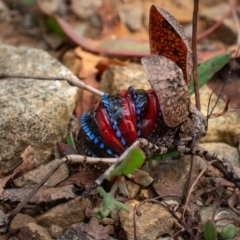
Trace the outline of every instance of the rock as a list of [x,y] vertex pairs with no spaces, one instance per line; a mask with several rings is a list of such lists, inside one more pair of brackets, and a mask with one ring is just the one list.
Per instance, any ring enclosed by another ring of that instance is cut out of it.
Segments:
[[137,195],[140,189],[140,186],[139,185],[134,183],[131,181],[126,181],[126,185],[128,193],[128,195],[129,199],[133,199],[136,198]]
[[185,187],[186,183],[188,180],[189,171],[190,167],[190,162],[189,157],[184,156],[184,158],[183,159],[173,160],[173,159],[168,161],[167,159],[165,163],[161,163],[164,161],[158,161],[160,162],[156,169],[151,172],[151,175],[154,179],[153,187],[159,196],[175,196],[174,199],[180,201],[184,196]]
[[[14,170],[22,161],[19,156],[27,146],[31,145],[35,150],[35,156],[39,163],[45,163],[52,154],[52,149],[56,142],[64,138],[67,132],[69,122],[75,103],[77,88],[68,86],[70,85],[63,81],[53,81],[35,80],[18,78],[12,79],[0,80],[0,106],[1,110],[0,129],[1,142],[0,149],[0,177],[8,174]],[[16,47],[0,44],[0,74],[12,74],[31,75],[43,77],[58,76],[75,78],[73,74],[59,62],[44,51],[25,47]]]
[[36,224],[37,223],[30,222],[20,229],[18,236],[20,240],[27,240],[25,239],[32,240],[52,240],[52,238],[48,231],[44,228]]
[[[37,184],[38,183],[45,177],[47,173],[49,173],[52,168],[60,163],[61,160],[55,160],[43,166],[39,166],[39,167],[33,170],[28,172],[22,176],[18,178],[13,180],[14,183],[16,187],[21,187],[30,188]],[[59,168],[49,179],[44,185],[44,187],[54,187],[59,183],[66,179],[68,177],[69,173],[68,167],[67,164],[62,164]]]
[[[236,167],[240,167],[240,159],[239,154],[237,148],[232,147],[225,143],[203,143],[199,145],[201,146],[201,147],[211,152],[212,152],[216,153],[230,161],[233,166]],[[206,162],[202,160],[204,167],[206,163]],[[201,168],[202,170],[202,167]]]
[[56,238],[62,235],[63,233],[63,228],[57,225],[54,224],[52,225],[51,226],[48,230],[52,237]]
[[133,171],[132,174],[134,176],[131,180],[135,183],[139,185],[143,188],[145,188],[149,186],[153,181],[153,178],[149,175],[150,174],[142,170],[138,169],[137,169]]
[[110,214],[111,219],[115,220],[114,221],[114,225],[116,226],[119,226],[120,225],[119,218],[119,211],[121,210],[116,208],[112,210]]
[[214,211],[214,220],[223,219],[216,222],[216,224],[218,232],[220,232],[223,226],[224,226],[227,224],[232,223],[232,220],[230,219],[233,219],[238,222],[240,219],[235,212],[228,208],[222,207],[221,207],[216,210],[216,207],[214,206],[208,206],[210,207],[201,208],[199,211],[200,222],[205,223],[207,220],[212,219],[213,213]]
[[52,208],[48,211],[40,215],[39,215],[35,218],[39,224],[45,227],[51,227],[52,224],[55,224],[63,228],[67,228],[68,227],[72,224],[79,222],[81,222],[85,217],[84,210],[85,212],[86,207],[92,208],[90,200],[86,198],[76,197],[78,198],[76,198],[65,203],[60,204],[55,207]]
[[106,218],[106,217],[102,219],[101,218],[101,223],[103,223],[105,225],[113,225],[114,224],[114,220],[110,218]]
[[8,227],[7,222],[8,222],[7,219],[8,219],[5,213],[1,210],[0,211],[0,233],[4,233],[7,232]]
[[[169,233],[171,231],[174,224],[174,220],[170,213],[163,208],[158,205],[149,203],[144,203],[139,209],[141,213],[141,216],[136,216],[137,238],[140,240],[155,240],[158,236]],[[123,228],[127,235],[127,239],[130,240],[134,239],[134,232],[133,215],[134,211],[133,210],[134,206],[139,203],[135,199],[126,203],[128,208],[129,212],[126,212],[121,210],[119,214],[120,220]]]
[[7,234],[0,234],[0,240],[19,240],[19,239],[15,237],[16,238],[9,238]]
[[146,189],[141,189],[140,192],[139,196],[141,197],[139,198],[145,199],[149,199],[148,190]]
[[107,225],[108,229],[109,229],[108,233],[109,235],[113,235],[115,232],[115,230],[113,226],[111,225]]
[[[91,240],[98,239],[115,240],[118,240],[109,236],[102,238],[103,237],[98,238],[94,238],[90,233],[88,235],[87,232],[99,231],[98,229],[88,229],[88,225],[81,222],[82,223],[77,223],[70,226],[65,232],[62,236],[58,237],[58,240],[72,240],[87,239]],[[112,230],[112,226],[108,226],[110,232]],[[101,231],[100,230],[100,233],[102,237]],[[97,227],[96,225],[95,228]]]
[[125,23],[129,29],[133,31],[137,31],[141,30],[142,26],[143,15],[143,11],[142,6],[138,4],[136,5],[132,5],[132,3],[128,3],[130,4],[123,4],[122,3],[120,11],[121,10],[124,17]]
[[19,229],[25,226],[29,223],[35,223],[35,224],[37,223],[35,219],[28,215],[24,214],[18,213],[11,222],[9,228],[9,233],[14,234],[18,233]]
[[[240,112],[231,112],[233,113],[228,113],[223,116],[215,118],[209,119],[208,124],[208,129],[207,134],[206,136],[202,138],[201,142],[224,142],[232,146],[238,146],[240,138]],[[201,107],[201,111],[206,117],[207,113],[207,109],[209,97],[211,93],[211,91],[207,86],[203,86],[200,90]],[[225,105],[224,101],[220,99],[214,112],[217,113],[221,113],[225,107]],[[216,101],[217,97],[213,93],[213,95],[211,99],[211,104],[210,111]],[[191,96],[192,103],[194,103],[194,95]]]
[[[235,29],[235,24],[233,19],[231,18],[226,18],[220,26],[211,33],[208,37],[213,38],[217,40],[220,40],[225,43],[231,45],[231,44],[235,44],[238,34],[236,27]],[[220,20],[224,14],[228,11],[229,7],[229,3],[218,3],[218,4],[211,6],[213,7],[208,7],[201,11],[199,15],[201,16],[199,17],[203,20],[204,26],[205,24],[204,28],[207,29]]]
[[129,86],[133,86],[136,89],[143,89],[147,90],[151,88],[151,87],[148,81],[147,76],[142,66],[142,65],[135,63],[131,63],[125,66],[112,66],[110,67],[103,73],[100,85],[100,90],[109,94],[115,94],[122,90],[126,90]]
[[73,239],[73,240],[77,239],[75,240],[82,239],[88,239],[88,234],[84,232],[85,226],[85,224],[83,223],[78,223],[71,225],[64,233],[62,236],[58,237],[58,240],[68,240]]
[[92,0],[84,1],[72,0],[71,3],[70,7],[73,12],[80,18],[83,19],[87,19],[93,16],[94,15],[98,14],[98,8],[101,6],[102,2],[101,0]]

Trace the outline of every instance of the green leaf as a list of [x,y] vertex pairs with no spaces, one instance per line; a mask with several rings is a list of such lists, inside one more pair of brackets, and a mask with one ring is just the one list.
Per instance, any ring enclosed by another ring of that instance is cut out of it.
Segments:
[[67,145],[71,147],[75,147],[75,144],[74,139],[71,133],[68,133],[66,137],[66,141]]
[[232,224],[226,224],[222,229],[221,234],[222,238],[234,238],[238,232],[238,229]]
[[143,163],[145,159],[145,155],[141,149],[138,147],[136,146],[132,148],[126,156],[117,167],[110,172],[106,177],[108,180],[115,176],[118,176],[123,174],[128,175],[136,169],[140,167]]
[[46,24],[47,26],[52,32],[61,37],[65,37],[65,33],[64,32],[61,28],[58,23],[54,18],[50,17],[48,17],[46,21]]
[[151,160],[160,160],[165,159],[171,157],[173,157],[179,155],[179,153],[176,149],[172,148],[168,150],[167,153],[166,153],[162,155],[157,154],[159,153],[155,153],[148,159]]
[[[200,88],[217,72],[225,65],[229,62],[230,59],[232,54],[231,52],[226,52],[228,53],[222,53],[214,56],[203,63],[198,67],[199,89]],[[194,89],[193,82],[191,79],[190,90],[190,95],[194,93]]]
[[211,221],[209,220],[205,223],[204,228],[204,234],[205,240],[217,240],[217,232],[216,227],[214,223]]

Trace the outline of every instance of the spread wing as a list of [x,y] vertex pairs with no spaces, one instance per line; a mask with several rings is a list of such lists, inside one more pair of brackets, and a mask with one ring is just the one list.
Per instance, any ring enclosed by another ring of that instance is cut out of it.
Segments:
[[192,50],[188,40],[182,27],[176,20],[176,19],[165,10],[159,7],[152,6],[150,10],[149,31],[149,37],[151,54],[160,55],[170,59],[178,65],[182,69],[185,82],[189,87],[189,84],[191,77],[193,65],[192,62]]
[[163,116],[165,123],[170,127],[175,127],[182,123],[188,117],[190,110],[190,98],[187,84],[184,79],[182,70],[178,66],[178,65],[171,60],[163,56],[155,55],[151,55],[141,59],[141,60],[153,89],[155,90],[160,106]]

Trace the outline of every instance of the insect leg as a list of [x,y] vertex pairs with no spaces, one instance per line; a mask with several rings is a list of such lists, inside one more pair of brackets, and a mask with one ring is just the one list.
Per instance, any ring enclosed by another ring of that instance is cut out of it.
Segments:
[[208,161],[216,160],[212,165],[217,169],[225,176],[227,180],[233,183],[239,190],[240,188],[240,179],[238,175],[235,172],[230,162],[226,159],[220,156],[216,153],[213,153],[206,150],[200,147],[191,148],[187,148],[184,146],[178,146],[178,151],[184,154],[191,154],[196,155],[205,159]]
[[91,187],[85,190],[81,195],[81,196],[86,197],[90,194],[91,191],[93,190],[102,183],[105,178],[120,162],[126,157],[130,150],[136,146],[137,146],[141,147],[145,152],[146,150],[152,153],[158,151],[159,149],[159,147],[157,145],[153,144],[146,139],[142,138],[139,138],[128,148],[126,150],[119,158],[116,158],[116,161],[100,176]]

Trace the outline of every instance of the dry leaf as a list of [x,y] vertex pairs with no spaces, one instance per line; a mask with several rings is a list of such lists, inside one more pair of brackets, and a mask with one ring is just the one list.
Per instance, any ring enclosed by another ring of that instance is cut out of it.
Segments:
[[83,186],[86,189],[93,185],[95,181],[99,176],[94,171],[90,171],[85,169],[82,169],[81,172],[78,172],[72,175],[64,181],[58,185],[58,187],[65,186],[71,184],[77,185],[78,186],[82,188]]
[[99,222],[96,218],[92,218],[89,223],[85,228],[85,232],[86,232],[93,237],[94,237],[95,240],[99,240],[106,239],[108,236],[108,232],[109,230],[107,226],[105,227],[99,224]]
[[34,151],[31,146],[28,146],[21,155],[21,156],[23,159],[23,161],[21,165],[16,168],[12,174],[1,179],[0,180],[0,197],[2,194],[5,186],[8,181],[17,177],[21,176],[25,173],[37,167],[37,161],[34,157],[33,151]]

